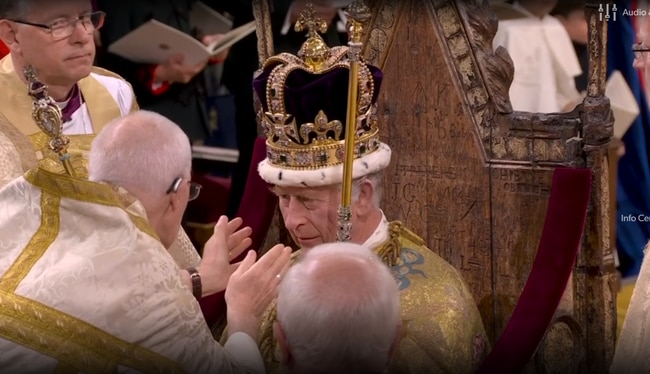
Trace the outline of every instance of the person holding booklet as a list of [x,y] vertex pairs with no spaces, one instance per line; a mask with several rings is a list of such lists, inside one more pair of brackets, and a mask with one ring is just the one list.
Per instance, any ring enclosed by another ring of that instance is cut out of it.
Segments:
[[152,19],[199,39],[207,46],[221,38],[222,34],[206,35],[190,23],[190,14],[192,7],[199,1],[185,0],[170,0],[153,2],[146,0],[116,1],[112,0],[98,0],[98,9],[106,13],[106,20],[100,32],[101,43],[107,50],[98,61],[98,65],[122,75],[132,85],[141,108],[162,114],[179,125],[193,142],[201,141],[209,136],[208,116],[206,106],[205,81],[204,76],[206,66],[211,63],[218,63],[224,60],[227,55],[227,51],[212,58],[207,58],[197,63],[189,64],[182,55],[176,55],[159,64],[140,63],[119,56],[108,51],[112,44]]

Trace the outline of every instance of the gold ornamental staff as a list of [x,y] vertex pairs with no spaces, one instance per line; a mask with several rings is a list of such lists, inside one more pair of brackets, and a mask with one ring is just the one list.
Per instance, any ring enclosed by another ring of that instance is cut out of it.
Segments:
[[63,124],[61,111],[54,100],[49,94],[46,85],[39,81],[37,77],[37,71],[29,65],[24,68],[24,73],[29,85],[29,89],[28,93],[34,100],[33,104],[32,117],[36,124],[42,132],[46,134],[49,139],[48,147],[59,156],[65,170],[68,175],[74,177],[75,173],[70,160],[70,155],[67,151],[69,140],[67,136],[63,135]]
[[360,56],[362,49],[363,29],[363,25],[371,16],[369,9],[362,0],[356,0],[347,7],[349,40],[348,43],[348,56],[350,61],[348,93],[348,100],[346,122],[345,147],[343,170],[342,189],[341,204],[338,211],[339,229],[337,237],[339,241],[350,241],[351,217],[352,172],[354,157],[354,149],[357,121],[358,99],[358,77]]

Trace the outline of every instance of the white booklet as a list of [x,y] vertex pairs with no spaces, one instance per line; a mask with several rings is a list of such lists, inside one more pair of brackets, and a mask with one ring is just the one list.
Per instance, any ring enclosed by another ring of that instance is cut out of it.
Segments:
[[194,27],[198,28],[204,35],[223,34],[229,32],[232,28],[232,21],[227,17],[216,11],[200,1],[193,4],[189,16],[190,24]]
[[207,46],[188,34],[153,19],[108,46],[109,52],[138,63],[162,64],[172,56],[178,54],[184,55],[186,65],[196,65],[225,50],[254,31],[256,26],[254,21],[249,22],[226,33],[222,39]]

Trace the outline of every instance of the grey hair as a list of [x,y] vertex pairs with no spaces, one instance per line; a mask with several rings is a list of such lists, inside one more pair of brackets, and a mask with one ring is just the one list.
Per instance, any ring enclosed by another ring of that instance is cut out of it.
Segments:
[[31,9],[34,4],[35,0],[0,0],[0,19],[6,18],[11,19],[24,19],[27,15]]
[[189,178],[191,171],[192,156],[190,143],[188,138],[178,125],[158,113],[142,110],[114,120],[104,127],[92,143],[89,159],[89,180],[107,182],[124,188],[133,193],[137,191],[146,193],[152,197],[164,196],[176,177]]
[[[386,265],[368,248],[357,244],[336,242],[317,246],[305,253],[303,258],[290,269],[280,285],[277,306],[277,317],[284,333],[294,361],[289,371],[299,373],[354,373],[383,372],[388,362],[392,345],[395,341],[400,319],[399,291],[395,279]],[[322,265],[320,271],[316,270],[318,262]]]
[[[357,201],[360,193],[360,185],[362,181],[367,180],[371,182],[374,189],[374,193],[372,201],[373,205],[377,208],[381,208],[381,202],[383,194],[383,187],[382,172],[374,172],[376,173],[369,174],[365,176],[354,179],[352,185],[352,192],[351,190],[352,201]],[[340,184],[338,188],[342,189],[342,184]]]

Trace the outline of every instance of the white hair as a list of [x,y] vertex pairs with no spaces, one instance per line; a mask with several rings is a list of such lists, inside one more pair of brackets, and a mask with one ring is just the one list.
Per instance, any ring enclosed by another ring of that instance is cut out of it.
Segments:
[[[362,181],[367,180],[373,185],[374,194],[372,200],[373,206],[380,209],[383,192],[383,187],[382,172],[376,172],[354,179],[352,182],[352,186],[351,193],[352,201],[357,201],[360,193],[360,185]],[[338,184],[339,190],[342,190],[342,184]]]
[[386,369],[391,347],[395,340],[400,318],[399,290],[391,272],[371,250],[358,244],[337,242],[316,246],[306,253],[298,263],[291,267],[280,286],[277,304],[277,318],[283,331],[294,362],[289,371],[298,373],[359,373],[382,372]]
[[89,180],[107,182],[124,188],[131,192],[140,191],[155,197],[164,196],[176,177],[189,178],[191,171],[192,156],[189,139],[177,124],[161,115],[153,112],[141,110],[114,120],[104,127],[93,141],[89,158]]

